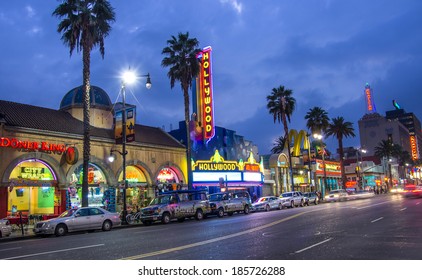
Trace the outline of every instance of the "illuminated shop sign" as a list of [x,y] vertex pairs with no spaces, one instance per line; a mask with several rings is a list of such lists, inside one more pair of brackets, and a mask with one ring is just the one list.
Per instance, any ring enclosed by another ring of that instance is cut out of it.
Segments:
[[239,182],[242,181],[242,173],[240,172],[193,172],[193,181],[196,182],[219,182],[220,178],[227,178],[227,181],[235,181]]
[[411,135],[410,138],[411,153],[412,157],[413,160],[417,160],[419,157],[417,141],[417,139],[415,135]]
[[[339,163],[335,162],[325,161],[325,168],[326,172],[330,172],[332,174],[341,174],[341,168]],[[324,165],[322,161],[317,159],[316,170],[319,173],[324,170]]]
[[201,109],[201,113],[200,119],[203,129],[203,138],[209,141],[213,137],[215,133],[214,122],[213,93],[212,80],[211,55],[211,46],[205,48],[198,54],[198,58],[200,61],[200,77],[199,84]]
[[262,175],[261,173],[251,172],[243,172],[243,181],[256,182],[263,182]]
[[15,149],[32,150],[36,150],[46,152],[51,152],[62,153],[66,151],[66,145],[64,144],[58,144],[50,143],[45,141],[41,142],[27,141],[23,141],[15,138],[11,138],[3,137],[1,138],[0,139],[0,147],[7,147]]

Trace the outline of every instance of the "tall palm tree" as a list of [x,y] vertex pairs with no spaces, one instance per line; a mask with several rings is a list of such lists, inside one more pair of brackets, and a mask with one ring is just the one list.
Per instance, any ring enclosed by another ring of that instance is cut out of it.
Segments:
[[162,50],[162,54],[167,55],[161,62],[162,67],[170,67],[167,75],[170,80],[171,89],[173,88],[176,81],[180,82],[184,97],[185,116],[186,134],[186,148],[188,180],[188,189],[192,188],[191,145],[189,126],[189,111],[190,107],[189,100],[189,90],[192,86],[192,82],[197,76],[199,72],[199,64],[196,56],[202,50],[198,48],[199,43],[196,38],[189,38],[189,32],[185,33],[178,33],[178,37],[172,36],[167,42],[167,46]]
[[285,136],[279,136],[281,137],[277,138],[275,142],[271,151],[273,154],[279,154],[283,152],[287,139],[286,140]]
[[[267,108],[269,112],[274,118],[274,124],[277,120],[280,123],[282,120],[284,128],[284,135],[285,139],[288,139],[289,131],[287,121],[290,122],[290,118],[295,108],[296,101],[292,94],[293,93],[291,89],[285,89],[284,86],[280,86],[277,88],[273,88],[271,94],[267,96]],[[292,192],[294,189],[294,184],[292,168],[292,162],[290,148],[290,142],[288,146],[289,150],[288,152],[289,162],[289,169],[291,181],[291,186]]]
[[328,127],[326,131],[327,136],[331,136],[335,137],[338,141],[338,147],[340,159],[340,163],[342,180],[342,187],[345,188],[347,180],[346,177],[344,163],[343,137],[355,137],[353,125],[351,122],[345,121],[343,117],[335,117],[337,118],[332,118],[331,122]]
[[[329,125],[329,119],[328,114],[325,110],[320,107],[314,107],[310,109],[309,110],[305,116],[305,120],[307,120],[306,125],[309,131],[309,133],[308,137],[316,133],[322,135],[324,134]],[[308,149],[309,165],[309,171],[311,172],[311,162],[310,149]],[[325,148],[325,145],[321,139],[321,146]],[[323,150],[324,154],[324,158],[325,156],[325,149]],[[311,174],[310,172],[311,178],[312,180],[312,172]],[[324,185],[326,182],[325,181],[324,179]]]
[[387,140],[382,140],[374,149],[374,154],[381,159],[382,158],[386,158],[388,166],[389,180],[389,186],[387,186],[388,190],[392,188],[392,173],[390,160],[394,157],[399,157],[401,152],[401,146],[392,142],[393,141],[389,139]]
[[320,107],[313,107],[313,108],[309,110],[305,116],[305,120],[307,120],[306,125],[309,130],[311,134],[317,133],[321,133],[321,134],[325,133],[325,132],[329,125],[329,119],[328,114],[325,110]]
[[83,68],[83,87],[84,91],[83,102],[83,124],[84,128],[83,143],[83,164],[82,197],[82,207],[88,206],[88,168],[90,156],[90,60],[90,55],[93,48],[98,46],[103,59],[105,51],[104,44],[104,39],[108,36],[111,29],[111,23],[115,21],[115,16],[114,9],[107,0],[65,0],[53,11],[53,15],[63,20],[58,25],[57,32],[63,34],[61,38],[64,44],[70,48],[70,57],[75,49],[75,47],[78,52],[82,50]]

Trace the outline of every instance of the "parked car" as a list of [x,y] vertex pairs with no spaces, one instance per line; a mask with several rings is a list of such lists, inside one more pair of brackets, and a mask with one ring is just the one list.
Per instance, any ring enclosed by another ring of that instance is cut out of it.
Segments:
[[0,219],[0,238],[9,236],[11,234],[12,230],[12,228],[9,221],[6,219]]
[[245,214],[249,214],[249,213],[252,208],[251,197],[247,191],[230,191],[226,192],[222,192],[210,194],[209,197],[211,212],[211,214],[215,214],[219,217],[223,217],[225,213],[230,216],[237,212],[239,213],[242,212]]
[[305,198],[301,192],[293,191],[295,192],[286,192],[281,194],[279,198],[280,198],[282,204],[282,208],[287,207],[291,207],[291,208],[299,206],[303,207],[307,202],[307,198]]
[[54,234],[57,236],[63,236],[69,232],[101,229],[104,231],[109,231],[113,227],[120,226],[121,222],[119,214],[108,211],[99,207],[84,207],[77,209],[70,209],[62,213],[59,217],[43,221],[38,222],[33,230],[35,234],[40,235]]
[[166,224],[176,218],[179,222],[183,222],[187,218],[193,217],[197,220],[202,220],[207,215],[211,213],[210,204],[206,192],[193,190],[181,190],[175,191],[166,192],[154,198],[148,206],[141,209],[141,214],[140,219],[143,224],[150,225],[156,221],[161,221],[161,223]]
[[334,202],[347,200],[348,196],[347,192],[343,189],[339,189],[335,190],[331,190],[325,197],[325,200],[328,202]]
[[307,192],[303,193],[303,196],[307,198],[307,202],[306,203],[309,207],[309,203],[310,205],[311,203],[316,205],[319,204],[319,198],[317,194],[315,193],[317,192]]
[[422,186],[420,185],[416,186],[406,186],[403,191],[402,195],[407,198],[421,198],[422,196]]
[[278,197],[274,196],[265,196],[258,199],[253,203],[252,204],[253,209],[256,211],[265,210],[265,211],[269,211],[273,209],[282,209],[282,205],[281,201]]

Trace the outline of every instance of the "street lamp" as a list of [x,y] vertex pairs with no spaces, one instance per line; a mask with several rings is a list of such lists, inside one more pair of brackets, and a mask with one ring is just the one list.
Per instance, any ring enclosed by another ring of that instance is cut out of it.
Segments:
[[[363,156],[363,154],[367,152],[365,149],[361,148],[358,148],[356,149],[357,153],[357,168],[358,172],[357,173],[359,179],[360,178],[362,178],[362,186],[360,183],[358,178],[358,180],[358,188],[364,189],[364,172],[362,168]],[[359,162],[359,154],[361,159]],[[361,171],[362,169],[362,173]]]
[[122,224],[126,224],[127,207],[126,200],[126,190],[128,187],[128,183],[126,179],[126,154],[127,156],[126,143],[127,139],[126,138],[126,96],[125,98],[126,93],[125,90],[126,84],[132,84],[136,81],[138,77],[147,77],[146,85],[146,89],[150,89],[152,85],[149,73],[145,75],[138,75],[130,70],[123,73],[122,78],[121,92],[122,96],[122,151],[115,150],[111,149],[110,154],[108,161],[113,162],[115,158],[112,152],[117,152],[122,155],[122,178],[124,183],[123,192],[123,205],[122,220]]
[[319,140],[321,141],[322,151],[323,170],[324,177],[323,178],[323,186],[321,189],[321,197],[325,197],[325,190],[327,186],[326,166],[325,161],[325,148],[324,144],[322,140],[323,136],[321,134],[315,133],[313,136],[314,138]]

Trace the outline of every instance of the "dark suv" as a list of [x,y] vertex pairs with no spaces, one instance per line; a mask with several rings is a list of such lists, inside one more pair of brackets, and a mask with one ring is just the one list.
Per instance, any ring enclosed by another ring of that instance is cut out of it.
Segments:
[[229,191],[227,192],[222,192],[210,194],[209,198],[211,210],[211,214],[215,214],[219,217],[223,217],[226,212],[228,216],[232,216],[234,212],[242,212],[248,215],[252,207],[251,202],[251,198],[248,192],[244,191]]
[[200,191],[185,191],[181,190],[179,191],[174,191],[166,192],[157,196],[147,207],[141,209],[141,222],[146,225],[150,225],[155,221],[160,221],[164,224],[169,223],[172,219],[176,219],[180,222],[184,221],[187,218],[193,217],[197,220],[202,220],[206,215],[210,213],[210,206],[206,192]]

